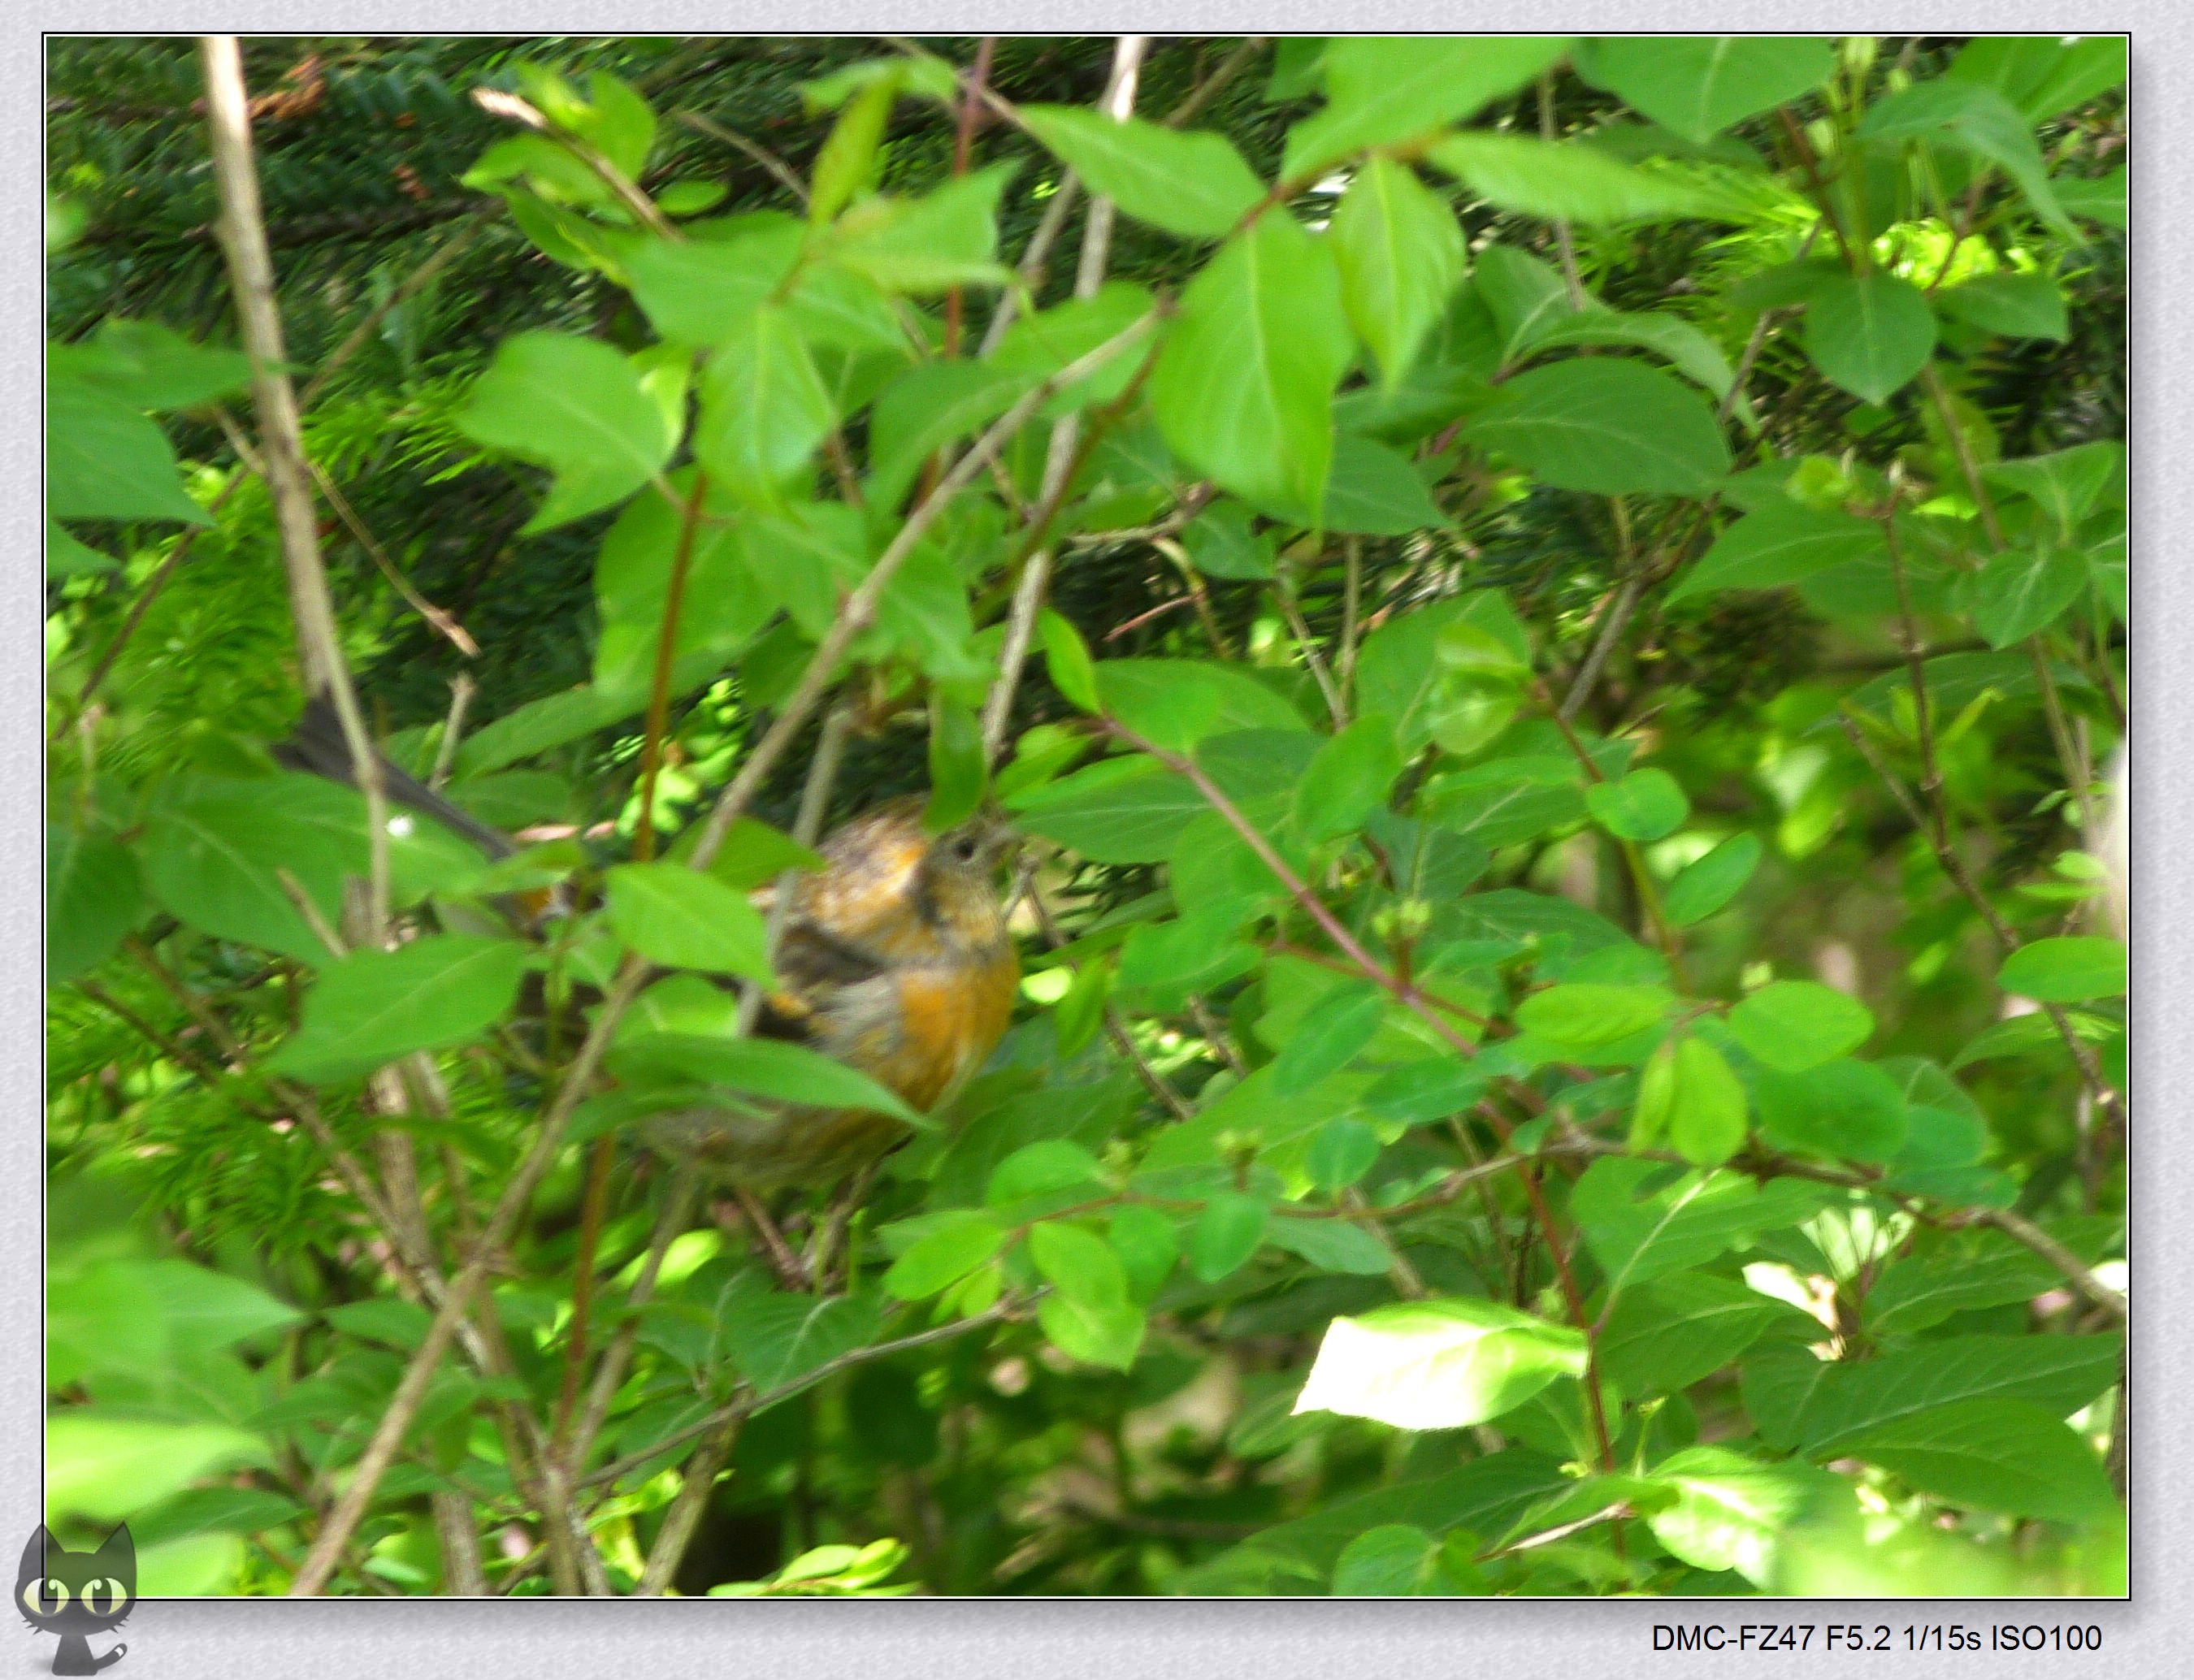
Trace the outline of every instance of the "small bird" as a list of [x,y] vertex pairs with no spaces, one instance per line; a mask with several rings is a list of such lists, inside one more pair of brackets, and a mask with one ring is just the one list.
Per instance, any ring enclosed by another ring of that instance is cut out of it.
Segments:
[[[987,1058],[1008,1024],[1021,972],[1000,891],[1000,866],[1014,842],[1001,820],[985,812],[935,835],[923,831],[922,795],[891,800],[841,824],[818,847],[825,867],[796,877],[790,913],[772,955],[780,989],[767,996],[752,1029],[756,1035],[799,1043],[864,1073],[923,1114],[947,1100]],[[870,1111],[759,1100],[741,1109],[695,1109],[655,1113],[640,1124],[642,1137],[661,1153],[693,1162],[714,1178],[755,1192],[832,1184],[890,1150],[909,1134],[903,1121]],[[310,703],[296,732],[273,753],[286,765],[353,783],[352,760],[325,698]],[[381,767],[388,796],[442,823],[498,857],[515,851],[514,844],[384,760]],[[765,886],[754,896],[767,915],[775,890]]]
[[[820,846],[826,868],[797,878],[790,918],[772,952],[781,989],[767,998],[754,1028],[757,1035],[798,1042],[868,1075],[922,1113],[947,1100],[987,1058],[1008,1024],[1021,972],[998,889],[999,867],[1012,839],[998,821],[983,814],[934,836],[922,831],[921,796],[891,801],[841,825]],[[742,1113],[717,1109],[677,1110],[649,1116],[640,1129],[652,1145],[728,1182],[758,1191],[832,1183],[874,1160],[905,1138],[905,1126],[887,1115],[847,1109],[774,1104]]]

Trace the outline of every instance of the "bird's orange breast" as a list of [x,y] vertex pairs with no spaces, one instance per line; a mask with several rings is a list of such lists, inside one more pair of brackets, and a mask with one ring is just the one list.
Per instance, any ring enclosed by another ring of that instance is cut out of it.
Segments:
[[1010,1020],[1020,966],[1009,946],[974,963],[907,969],[899,976],[899,1030],[882,1066],[866,1069],[918,1110],[927,1111],[990,1056]]

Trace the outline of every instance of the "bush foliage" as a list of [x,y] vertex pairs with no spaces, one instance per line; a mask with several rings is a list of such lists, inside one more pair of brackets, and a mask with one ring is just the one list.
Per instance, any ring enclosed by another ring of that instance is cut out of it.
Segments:
[[[2123,40],[1671,37],[966,42],[254,39],[246,55],[260,186],[336,623],[301,653],[270,476],[280,446],[238,339],[194,51],[174,39],[55,42],[49,189],[49,1516],[66,1534],[129,1517],[151,1591],[1520,1594],[2122,1591],[2124,944],[2102,909],[2105,764],[2124,731]],[[727,978],[768,974],[768,930],[744,896],[807,855],[787,839],[830,714],[850,723],[830,811],[925,787],[933,827],[992,802],[1026,840],[1015,882],[1022,1001],[997,1054],[870,1178],[756,1201],[689,1184],[635,1130],[651,1104],[874,1088],[740,1040]],[[270,756],[338,655],[389,758],[525,846],[497,862]]]

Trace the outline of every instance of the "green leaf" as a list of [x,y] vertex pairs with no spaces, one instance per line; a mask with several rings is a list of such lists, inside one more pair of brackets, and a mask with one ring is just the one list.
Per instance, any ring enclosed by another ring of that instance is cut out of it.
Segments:
[[1755,869],[1762,851],[1759,838],[1749,831],[1733,834],[1686,866],[1665,889],[1663,897],[1663,914],[1672,926],[1691,926],[1724,909],[1743,887]]
[[[1346,431],[1335,436],[1324,519],[1324,528],[1330,531],[1370,535],[1399,536],[1450,523],[1431,496],[1422,477],[1399,450]],[[1267,509],[1308,528],[1318,523],[1307,510],[1266,503]]]
[[1394,1268],[1394,1255],[1370,1229],[1346,1220],[1278,1217],[1270,1223],[1265,1237],[1272,1246],[1294,1253],[1319,1271],[1348,1276],[1385,1276]]
[[896,66],[869,79],[845,104],[813,164],[808,220],[816,227],[826,226],[856,192],[873,179],[885,128],[905,76]]
[[48,1419],[45,1431],[44,1491],[49,1522],[70,1515],[98,1522],[113,1522],[158,1503],[198,1479],[242,1462],[265,1462],[267,1450],[258,1437],[229,1425],[210,1423],[172,1423],[109,1413],[87,1406],[59,1409]]
[[1558,985],[1531,994],[1519,1005],[1514,1013],[1518,1025],[1528,1032],[1567,1048],[1590,1049],[1628,1038],[1656,1024],[1663,1018],[1673,999],[1659,987],[1612,985],[1582,983]]
[[420,1304],[389,1297],[377,1297],[332,1308],[323,1315],[331,1327],[347,1335],[379,1342],[410,1351],[422,1346],[431,1328],[433,1316]]
[[1668,592],[1668,603],[1714,590],[1733,588],[1766,589],[1798,582],[1831,567],[1886,553],[1886,542],[1881,525],[1839,512],[1820,512],[1787,500],[1778,500],[1726,526],[1707,552]]
[[1415,138],[1444,124],[1460,122],[1534,79],[1559,59],[1569,43],[1558,36],[1345,36],[1333,38],[1320,62],[1328,105],[1289,132],[1281,175],[1292,182],[1351,152]]
[[1863,1004],[1838,990],[1811,981],[1777,981],[1749,994],[1730,1012],[1727,1024],[1742,1046],[1758,1061],[1783,1072],[1796,1073],[1845,1055],[1864,1044],[1874,1030],[1874,1016]]
[[1358,336],[1376,356],[1387,389],[1393,390],[1412,362],[1464,276],[1465,255],[1462,232],[1450,205],[1421,183],[1408,166],[1376,154],[1358,170],[1333,215],[1331,229],[1345,307]]
[[127,850],[108,839],[77,832],[49,823],[46,831],[46,979],[49,986],[69,980],[103,962],[145,915],[146,907],[136,863]]
[[1238,668],[1209,662],[1180,660],[1108,659],[1097,670],[1097,685],[1106,711],[1134,732],[1171,751],[1186,752],[1212,738],[1251,731],[1306,731],[1307,727],[1298,713],[1276,692]]
[[2128,47],[2124,37],[2111,35],[2061,37],[2052,35],[1981,36],[1967,41],[1945,73],[1950,77],[1991,88],[2013,104],[2030,123],[2039,123],[2123,83],[2128,74]]
[[1441,652],[1441,638],[1455,626],[1466,624],[1491,634],[1520,667],[1528,668],[1532,657],[1530,643],[1500,591],[1483,590],[1432,604],[1395,616],[1366,638],[1358,652],[1358,697],[1363,714],[1383,715],[1393,723],[1398,747],[1405,754],[1413,754],[1430,740],[1452,697],[1454,674]]
[[181,1493],[148,1511],[129,1517],[132,1539],[141,1550],[163,1546],[169,1541],[198,1535],[250,1535],[276,1529],[306,1514],[307,1508],[291,1499],[258,1488],[215,1488]]
[[1475,444],[1506,453],[1550,485],[1601,494],[1657,493],[1704,496],[1730,466],[1727,447],[1713,410],[1700,397],[1664,372],[1621,358],[1603,357],[1567,361],[1530,370],[1505,383],[1496,401],[1466,423],[1465,433]]
[[1087,1308],[1119,1307],[1127,1302],[1127,1277],[1118,1255],[1105,1240],[1079,1225],[1048,1221],[1036,1224],[1028,1233],[1029,1253],[1039,1272],[1068,1300]]
[[1661,313],[1623,313],[1601,308],[1589,308],[1575,313],[1541,318],[1518,349],[1533,355],[1551,348],[1583,345],[1635,347],[1648,349],[1667,359],[1676,370],[1719,399],[1727,396],[1735,375],[1720,346],[1697,328],[1676,316]]
[[1349,1543],[1334,1566],[1331,1594],[1335,1597],[1400,1597],[1477,1595],[1487,1591],[1483,1578],[1469,1561],[1467,1548],[1473,1542],[1468,1534],[1453,1535],[1444,1542],[1414,1525],[1388,1524],[1368,1529]]
[[416,939],[393,951],[358,950],[329,964],[306,997],[302,1027],[267,1064],[271,1069],[324,1085],[359,1077],[412,1052],[466,1042],[485,1030],[509,1008],[531,956],[530,948],[518,941],[445,933]]
[[884,1275],[882,1286],[886,1293],[901,1300],[919,1301],[937,1294],[987,1263],[1004,1245],[1007,1231],[993,1219],[979,1213],[948,1214],[898,1258]]
[[1934,349],[1938,334],[1934,317],[1920,290],[1901,278],[1877,272],[1863,277],[1831,279],[1816,288],[1805,320],[1805,343],[1808,355],[1824,378],[1868,403],[1881,404],[1919,374]]
[[1352,341],[1330,244],[1312,238],[1291,216],[1276,210],[1226,244],[1187,286],[1150,382],[1151,407],[1167,443],[1180,458],[1217,484],[1251,502],[1306,508],[1315,521],[1323,506],[1332,452],[1330,398],[1352,356]]
[[1128,1302],[1090,1304],[1054,1292],[1038,1303],[1037,1323],[1053,1344],[1072,1358],[1124,1372],[1133,1366],[1147,1326],[1144,1311]]
[[1083,640],[1073,624],[1048,608],[1039,615],[1038,628],[1046,657],[1047,670],[1054,688],[1077,709],[1092,714],[1100,710],[1094,667]]
[[1799,1310],[1734,1280],[1687,1270],[1624,1290],[1614,1299],[1595,1345],[1602,1373],[1628,1396],[1678,1392],[1726,1366],[1774,1327],[1811,1340],[1823,1333],[1818,1322]]
[[2089,572],[2086,554],[2077,550],[2053,546],[2038,550],[2009,548],[1991,559],[1974,580],[1973,614],[1975,627],[1993,648],[2007,648],[2048,628],[2077,599],[2088,583]]
[[212,398],[243,390],[251,379],[251,362],[244,353],[198,344],[156,323],[111,318],[102,322],[89,340],[74,344],[49,344],[47,349],[47,377],[65,376],[95,387],[138,411],[193,408]]
[[1370,811],[1382,805],[1404,766],[1390,721],[1381,715],[1361,717],[1322,744],[1295,792],[1291,819],[1297,834],[1314,843],[1359,828]]
[[993,1207],[1004,1207],[1025,1198],[1057,1190],[1102,1184],[1100,1164],[1088,1150],[1064,1138],[1048,1138],[1035,1141],[1010,1154],[991,1174],[985,1201]]
[[1747,1104],[1743,1089],[1719,1052],[1702,1040],[1687,1036],[1663,1044],[1648,1061],[1641,1075],[1633,1132],[1634,1144],[1648,1148],[1665,1136],[1685,1159],[1699,1167],[1716,1167],[1733,1155],[1745,1138]]
[[2128,229],[2127,165],[2122,164],[2099,178],[2056,177],[2050,182],[2065,209],[2071,215],[2123,232]]
[[1889,1266],[1866,1295],[1864,1307],[1868,1324],[1879,1336],[1904,1336],[1931,1327],[1959,1312],[2031,1300],[2062,1282],[2061,1275],[2048,1262],[2025,1249],[1979,1256],[1962,1252],[1945,1253],[1928,1260],[1903,1260]]
[[1116,966],[1109,957],[1084,963],[1054,1010],[1054,1023],[1060,1058],[1071,1058],[1090,1042],[1104,1023]]
[[1907,1417],[1843,1441],[1841,1451],[1890,1471],[1914,1488],[1954,1503],[2017,1516],[2074,1523],[2108,1521],[2120,1511],[2108,1475],[2093,1450],[2063,1420],[2029,1401],[1986,1399],[1960,1402]]
[[1848,1485],[1833,1473],[1800,1462],[1760,1463],[1722,1446],[1689,1447],[1657,1465],[1652,1479],[1677,1488],[1676,1502],[1646,1519],[1656,1540],[1674,1555],[1701,1570],[1733,1570],[1764,1590],[1775,1590],[1779,1556],[1792,1534],[1807,1518],[1852,1503]]
[[210,525],[213,519],[183,490],[173,449],[158,426],[124,401],[74,377],[49,377],[45,392],[46,513],[52,519],[142,519],[177,520],[196,525]]
[[1332,1193],[1359,1182],[1376,1163],[1381,1146],[1377,1132],[1363,1121],[1344,1117],[1328,1121],[1313,1134],[1306,1161],[1314,1184],[1319,1189]]
[[1433,145],[1427,154],[1433,163],[1463,182],[1478,198],[1512,214],[1588,225],[1663,221],[1720,215],[1732,220],[1719,200],[1680,181],[1624,163],[1595,146],[1473,129],[1447,136]]
[[1125,215],[1172,233],[1191,238],[1223,238],[1264,196],[1261,185],[1228,140],[1215,132],[1182,132],[1133,118],[1120,123],[1088,108],[1036,104],[1019,106],[1021,119],[1042,142],[1065,162],[1093,192],[1111,197]]
[[928,757],[932,791],[922,817],[925,831],[936,834],[954,826],[972,814],[983,800],[988,780],[979,724],[969,708],[934,692],[930,702],[930,736]]
[[1398,1304],[1352,1317],[1336,1317],[1327,1329],[1307,1382],[1293,1408],[1295,1413],[1320,1410],[1369,1418],[1407,1430],[1457,1428],[1487,1420],[1513,1409],[1560,1376],[1582,1376],[1589,1357],[1583,1333],[1490,1300],[1467,1297]]
[[[595,603],[601,627],[594,665],[596,693],[629,695],[630,707],[638,710],[651,690],[671,576],[681,541],[686,545],[686,578],[673,654],[674,671],[685,661],[711,659],[727,664],[767,621],[775,606],[748,565],[741,530],[732,520],[738,506],[721,486],[710,485],[689,539],[682,535],[683,511],[660,496],[639,496],[626,506],[603,539],[594,573]],[[669,473],[668,482],[681,498],[691,496],[694,468],[686,466]]]
[[1748,118],[1799,98],[1827,83],[1835,66],[1830,43],[1819,37],[1789,36],[1634,36],[1606,37],[1594,40],[1585,73],[1592,83],[1616,93],[1636,111],[1698,145]]
[[666,966],[741,975],[769,984],[774,983],[767,958],[767,932],[761,916],[743,895],[709,875],[670,861],[619,865],[606,872],[608,920],[621,940],[649,960]]
[[1824,1459],[1868,1432],[1954,1402],[1977,1400],[2031,1402],[2061,1419],[2084,1406],[2118,1379],[2122,1343],[2116,1335],[1973,1335],[1939,1339],[1862,1362],[1824,1362],[1806,1353],[1765,1352],[1745,1362],[1744,1397],[1761,1436],[1772,1444]]
[[880,1327],[881,1300],[872,1291],[836,1299],[755,1290],[733,1293],[721,1314],[719,1329],[732,1362],[760,1392],[767,1393],[802,1377],[830,1360],[874,1342]]
[[2005,992],[2044,1002],[2070,1002],[2122,995],[2128,989],[2128,952],[2123,943],[2104,937],[2086,936],[2044,938],[2028,943],[2006,958],[1998,973],[1998,984]]
[[755,311],[744,327],[724,341],[709,358],[702,384],[700,414],[693,439],[696,457],[705,469],[744,502],[771,507],[782,502],[786,481],[801,469],[836,421],[830,398],[802,336],[784,309],[767,305]]
[[1057,781],[1015,794],[1005,801],[1025,829],[1054,840],[1095,862],[1114,863],[1163,862],[1183,828],[1209,808],[1192,783],[1144,755],[1102,761]]
[[2041,149],[2026,118],[1994,89],[1947,77],[1918,83],[1880,101],[1869,109],[1856,132],[1860,140],[1890,141],[1913,139],[1956,147],[1998,167],[2017,184],[2042,221],[2066,238],[2077,237],[2048,181]]
[[1216,1282],[1233,1273],[1249,1260],[1264,1239],[1270,1213],[1266,1202],[1255,1197],[1231,1190],[1212,1195],[1191,1231],[1186,1253],[1189,1269],[1195,1276],[1207,1283]]
[[632,361],[599,341],[548,332],[526,332],[503,341],[488,370],[475,381],[470,403],[455,419],[458,429],[473,440],[547,466],[556,475],[550,493],[524,528],[526,534],[546,530],[620,502],[667,464],[678,435],[658,401],[646,389]]
[[1761,1069],[1753,1092],[1762,1133],[1777,1147],[1822,1156],[1883,1162],[1894,1156],[1905,1143],[1908,1129],[1905,1098],[1894,1081],[1876,1064],[1844,1059],[1808,1067],[1803,1073],[1784,1073],[1770,1067]]
[[1272,1080],[1275,1093],[1286,1098],[1298,1095],[1347,1066],[1370,1043],[1378,1029],[1385,1006],[1385,995],[1368,983],[1350,981],[1324,996],[1318,1010],[1290,1035],[1272,1064]]
[[2064,342],[2070,330],[2066,301],[2054,280],[2042,274],[2004,272],[1979,276],[1938,291],[1933,297],[1937,311],[2003,336]]
[[208,1353],[297,1322],[302,1313],[253,1283],[184,1260],[170,1259],[152,1262],[136,1269],[178,1346]]
[[1143,1204],[1129,1204],[1115,1211],[1110,1223],[1106,1239],[1120,1259],[1128,1280],[1131,1299],[1147,1304],[1169,1279],[1180,1256],[1180,1242],[1172,1221],[1157,1209]]
[[121,563],[111,555],[84,544],[49,516],[44,525],[44,569],[49,580],[118,571]]
[[1589,783],[1583,788],[1587,808],[1600,825],[1620,838],[1642,842],[1662,839],[1680,826],[1689,813],[1689,803],[1678,783],[1666,771],[1654,767],[1630,771],[1616,781]]
[[1783,1178],[1759,1184],[1734,1171],[1688,1172],[1669,1180],[1668,1168],[1649,1161],[1607,1156],[1590,1167],[1571,1191],[1571,1211],[1614,1292],[1705,1264],[1733,1248],[1748,1246],[1758,1234],[1800,1224],[1818,1211],[1827,1195],[1820,1187]]
[[962,284],[1000,284],[1007,275],[995,261],[996,203],[1019,164],[1008,163],[972,172],[916,200],[877,197],[852,207],[836,222],[828,249],[830,260],[888,291],[929,294]]
[[[2040,1053],[2056,1058],[2064,1056],[2063,1040],[2051,1018],[2045,1012],[2036,1011],[1996,1021],[1968,1041],[1949,1064],[1954,1070],[1980,1061]],[[2067,1011],[2067,1021],[2077,1039],[2092,1045],[2105,1043],[2121,1030],[2123,1023],[2084,1012]]]
[[1990,462],[1982,467],[1983,479],[1991,486],[2026,496],[2048,514],[2064,541],[2073,542],[2078,525],[2116,479],[2122,501],[2124,448],[2115,440],[2104,440],[2037,456]]
[[609,1064],[618,1078],[666,1084],[698,1081],[738,1092],[815,1108],[841,1108],[890,1116],[910,1126],[922,1125],[922,1116],[884,1086],[844,1064],[790,1042],[686,1032],[657,1032],[638,1035],[610,1052]]
[[1237,579],[1263,580],[1273,576],[1276,565],[1275,545],[1270,533],[1251,534],[1249,512],[1237,502],[1222,498],[1212,503],[1182,530],[1181,541],[1196,570],[1208,576]]

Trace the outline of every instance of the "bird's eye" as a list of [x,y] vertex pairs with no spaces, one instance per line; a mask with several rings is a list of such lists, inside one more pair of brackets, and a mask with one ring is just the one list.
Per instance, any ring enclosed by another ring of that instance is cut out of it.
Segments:
[[977,856],[980,848],[978,840],[971,835],[962,835],[954,840],[951,848],[954,856],[962,862],[972,862]]

